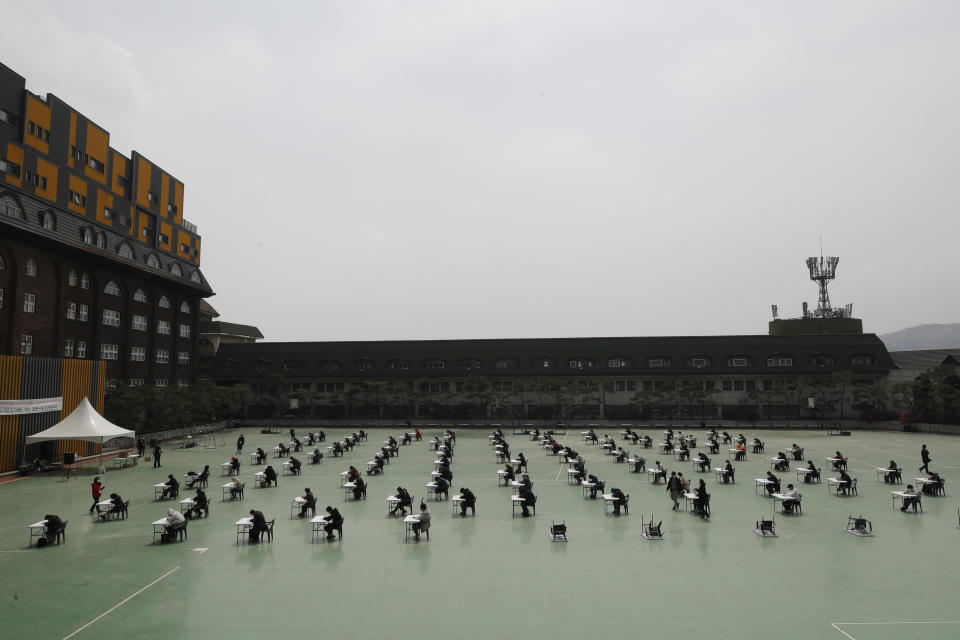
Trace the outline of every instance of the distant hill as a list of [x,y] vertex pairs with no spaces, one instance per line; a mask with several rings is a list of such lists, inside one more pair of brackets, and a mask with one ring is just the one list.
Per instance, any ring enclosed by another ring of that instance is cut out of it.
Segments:
[[950,324],[928,324],[915,326],[879,336],[889,351],[900,351],[934,349],[947,349],[956,348],[960,353],[960,323],[952,323]]

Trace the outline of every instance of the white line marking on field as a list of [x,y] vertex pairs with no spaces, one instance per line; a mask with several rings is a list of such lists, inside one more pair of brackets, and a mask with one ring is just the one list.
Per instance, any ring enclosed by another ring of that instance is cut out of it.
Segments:
[[558,481],[562,471],[564,470],[564,468],[561,464],[560,470],[559,468],[557,476],[554,481]]
[[208,550],[208,548],[195,548],[192,550],[198,553],[198,554],[202,554],[204,552]]
[[67,640],[95,623],[107,615],[127,602],[178,570],[181,566],[179,565],[174,568],[147,585],[143,587],[120,602],[98,616],[84,625],[63,638],[62,640]]
[[835,628],[834,629],[842,634],[850,640],[856,640],[855,638],[844,631],[837,626],[837,623],[831,623],[831,627]]
[[960,624],[960,621],[889,621],[885,622],[853,622],[831,623],[831,626],[836,630],[851,640],[857,640],[839,626],[853,626],[851,625],[866,626],[895,625],[915,625],[938,624]]

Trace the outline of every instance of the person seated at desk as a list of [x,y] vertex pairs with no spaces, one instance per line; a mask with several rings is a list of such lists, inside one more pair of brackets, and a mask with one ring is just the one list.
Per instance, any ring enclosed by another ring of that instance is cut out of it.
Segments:
[[366,472],[370,475],[375,475],[382,474],[384,469],[385,458],[377,454],[374,459],[374,465]]
[[450,483],[445,477],[439,476],[434,479],[435,484],[437,485],[435,491],[435,495],[439,497],[441,495],[448,496],[449,492]]
[[530,434],[531,438],[530,436],[531,441],[535,441],[539,439],[540,435],[539,429],[535,427],[533,431]]
[[677,477],[681,484],[682,492],[684,493],[689,492],[690,488],[690,480],[684,476],[682,472],[677,472]]
[[768,494],[779,493],[781,486],[779,479],[770,471],[766,471],[766,477],[767,483],[765,486]]
[[322,452],[316,447],[310,456],[310,460],[311,464],[319,464],[323,457]]
[[302,449],[302,444],[300,440],[296,438],[293,439],[294,447],[294,452],[300,452]]
[[728,459],[723,469],[722,475],[722,479],[725,484],[730,483],[734,478],[735,474],[735,470],[732,465]]
[[911,505],[915,513],[917,512],[920,501],[920,497],[918,493],[914,488],[913,485],[908,484],[903,493],[905,494],[902,502],[901,511],[906,511]]
[[165,486],[160,499],[175,498],[178,496],[179,488],[179,483],[172,474],[168,474],[168,481],[164,483]]
[[259,510],[251,509],[249,512],[252,521],[252,525],[249,530],[248,539],[248,543],[253,544],[259,543],[261,538],[262,533],[268,530],[267,523],[263,513]]
[[565,450],[561,449],[563,451],[564,451],[563,455],[565,462],[569,462],[572,460],[579,458],[579,453],[571,447],[567,446]]
[[517,453],[517,470],[527,470],[528,466],[527,460],[522,451]]
[[316,442],[316,440],[313,433],[312,432],[308,432],[307,440],[306,444],[308,445],[306,446],[315,446]]
[[834,459],[833,466],[834,470],[838,471],[841,469],[847,469],[847,461],[842,455],[839,451],[836,451],[834,456],[835,460]]
[[637,432],[631,432],[628,436],[632,443],[632,444],[636,446],[641,437]]
[[278,477],[276,472],[272,466],[267,466],[264,471],[264,481],[267,486],[274,485],[278,485]]
[[[204,468],[200,474],[196,474],[192,472],[187,475],[193,476],[186,482],[186,489],[193,489],[195,484],[208,480],[210,472],[209,465],[205,465]],[[232,461],[236,460],[235,456]]]
[[440,477],[445,479],[448,483],[452,483],[453,475],[449,465],[444,464],[440,466],[438,470]]
[[732,440],[731,436],[727,431],[723,431],[725,432],[722,432],[722,442],[725,444],[730,444]]
[[811,460],[808,460],[807,471],[804,475],[804,483],[812,483],[816,479],[820,479],[820,472]]
[[927,479],[932,482],[922,484],[922,493],[929,495],[936,495],[943,484],[943,478],[936,472],[928,472]]
[[800,447],[795,443],[793,443],[791,449],[792,454],[795,461],[802,461],[804,454],[804,448]]
[[461,516],[466,516],[466,512],[468,508],[475,509],[476,499],[475,494],[468,488],[463,487],[459,489],[460,494],[463,499],[460,504],[461,512]]
[[284,457],[290,454],[290,450],[289,446],[284,445],[281,441],[278,446],[279,450],[279,457]]
[[530,517],[529,508],[536,504],[536,497],[530,488],[524,486],[519,489],[517,495],[521,498],[523,498],[522,507],[522,517]]
[[293,475],[300,475],[302,464],[295,456],[291,456],[289,461],[290,463],[290,470]]
[[644,456],[635,456],[633,459],[633,467],[630,472],[640,473],[638,472],[647,470],[646,469]]
[[764,448],[763,443],[759,439],[755,437],[753,442],[752,449],[753,453],[757,454],[763,452]]
[[741,444],[746,445],[746,440],[745,436],[741,433],[736,437],[735,442]]
[[185,519],[194,519],[199,518],[202,513],[208,510],[208,498],[205,493],[201,488],[197,488],[193,505],[184,513]]
[[342,446],[339,441],[335,441],[332,445],[332,449],[331,449],[333,457],[341,457],[344,451]]
[[614,487],[611,492],[614,499],[613,504],[613,514],[619,516],[621,507],[625,506],[627,500],[626,496],[620,488]]
[[503,443],[497,453],[503,456],[508,459],[510,458],[510,454],[509,445]]
[[266,461],[267,455],[263,449],[258,447],[256,451],[256,464],[262,464]]
[[305,501],[301,507],[299,515],[301,518],[305,517],[308,510],[314,515],[316,511],[316,498],[310,488],[304,488],[305,494],[301,498]]
[[899,483],[901,480],[901,472],[895,461],[891,460],[884,475],[884,481],[887,483]]
[[619,463],[623,463],[627,460],[628,456],[627,452],[622,449],[622,447],[618,447],[614,455],[615,462]]
[[243,484],[240,479],[239,476],[235,476],[229,484],[229,490],[231,499],[238,499],[240,492],[243,488]]
[[596,475],[590,474],[586,480],[594,485],[589,488],[590,498],[595,499],[598,490],[602,491],[605,485],[605,483],[599,480]]
[[325,442],[325,432],[321,430],[320,430],[317,435],[317,442],[321,443]]
[[674,434],[672,428],[668,428],[668,429],[665,434],[665,439],[671,443],[674,436]]
[[710,495],[707,491],[705,481],[701,479],[698,486],[694,492],[696,497],[693,499],[694,513],[703,519],[708,517],[708,511]]
[[795,488],[793,484],[788,484],[787,490],[784,494],[783,505],[784,512],[789,513],[793,513],[794,509],[800,502],[802,496],[799,491]]
[[348,482],[356,482],[356,480],[360,478],[360,472],[356,467],[351,465],[348,469],[346,478]]
[[658,459],[655,464],[653,478],[654,484],[658,484],[661,479],[666,483],[667,477],[667,470],[662,466],[660,461]]
[[435,436],[433,440],[429,442],[431,446],[432,446],[433,450],[438,450],[440,446],[440,440],[438,436]]
[[412,508],[412,498],[409,493],[405,488],[398,486],[396,489],[395,497],[399,500],[390,512],[392,515],[399,511],[401,516],[405,516],[407,507]]
[[362,498],[366,490],[366,486],[365,482],[362,477],[359,477],[354,481],[356,486],[353,489],[353,496],[356,501]]
[[594,430],[590,429],[587,433],[584,439],[587,442],[593,442],[595,445],[598,441],[598,437]]
[[230,473],[233,474],[239,475],[241,464],[238,458],[234,457],[231,457],[230,464]]
[[681,440],[680,443],[680,448],[678,456],[678,461],[689,460],[690,456],[689,449],[685,441]]
[[715,454],[719,453],[719,443],[715,437],[708,440],[707,444],[708,450],[711,454]]
[[838,477],[839,481],[837,489],[845,496],[848,494],[848,491],[852,485],[852,479],[847,473],[846,469],[841,469]]
[[578,457],[575,462],[573,468],[576,473],[573,476],[575,480],[579,482],[584,480],[586,477],[586,471],[585,464],[582,457]]
[[524,487],[531,489],[533,485],[533,483],[528,474],[522,474],[520,483],[521,482]]
[[741,461],[746,459],[746,446],[742,443],[738,442],[735,446],[735,460]]
[[180,512],[170,507],[167,512],[165,531],[160,537],[161,543],[166,543],[171,542],[176,539],[176,531],[186,525],[186,519]]
[[[65,525],[64,521],[56,514],[48,514],[44,516],[45,523],[44,528],[44,536],[40,539],[44,545],[49,544],[55,540],[58,533],[59,533],[64,529]],[[40,541],[38,541],[38,546],[40,546]]]
[[711,461],[709,457],[705,453],[701,452],[698,456],[697,462],[699,470],[702,472],[708,471],[710,469]]
[[450,429],[446,429],[445,434],[455,443],[456,441],[456,434]]
[[780,451],[777,455],[777,459],[774,463],[774,469],[781,472],[786,472],[789,468],[789,462],[784,452]]
[[420,512],[417,516],[417,521],[411,524],[411,529],[414,534],[414,540],[419,541],[421,532],[424,528],[428,528],[431,517],[430,513],[425,502],[420,502]]
[[515,480],[515,473],[513,468],[511,464],[507,463],[504,469],[505,473],[504,476],[505,482],[509,485],[511,481]]
[[675,447],[674,446],[671,440],[668,438],[664,444],[663,442],[663,452],[667,453],[672,452]]
[[113,515],[122,513],[125,507],[123,499],[116,493],[110,493],[110,507],[105,513],[100,514],[103,519]]
[[645,435],[642,439],[642,445],[640,445],[644,448],[652,448],[652,439],[649,435]]
[[[551,440],[548,448],[549,448],[554,455],[558,455],[559,453],[564,447],[559,443],[555,440]],[[569,457],[568,459],[567,461],[569,461]]]
[[359,429],[357,433],[358,439],[365,440],[367,437],[365,430],[361,429]]
[[[355,443],[354,439],[350,436],[345,436],[342,442],[343,449],[347,451],[352,451]],[[391,439],[392,441],[392,436]],[[392,444],[391,447],[392,449]]]
[[408,445],[412,443],[412,437],[410,433],[404,433],[404,434],[401,441],[403,445]]

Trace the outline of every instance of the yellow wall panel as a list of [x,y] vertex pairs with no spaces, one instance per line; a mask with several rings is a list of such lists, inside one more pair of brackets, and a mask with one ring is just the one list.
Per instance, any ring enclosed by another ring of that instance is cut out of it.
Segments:
[[86,163],[85,172],[86,176],[106,186],[106,165],[108,160],[109,146],[109,136],[107,132],[101,129],[92,123],[87,122],[86,131],[86,148],[85,150],[89,157],[95,159],[103,164],[105,171],[99,171],[90,166],[90,162]]
[[[51,118],[51,109],[39,99],[28,95],[26,108],[27,112],[27,120],[33,122],[48,131],[50,130]],[[27,132],[24,138],[24,142],[32,147],[45,154],[49,154],[49,143],[35,133],[34,135],[29,134],[29,129],[26,129]]]
[[151,182],[151,174],[152,168],[149,162],[142,158],[138,158],[138,164],[136,168],[137,174],[137,187],[136,202],[146,208],[151,208],[151,203],[148,198],[148,194]]
[[144,235],[144,231],[149,228],[149,218],[148,214],[140,212],[139,217],[137,228],[137,240],[143,243],[147,243],[148,239],[146,235]]
[[24,172],[23,163],[24,152],[22,148],[12,143],[8,143],[6,149],[5,158],[11,162],[15,163],[21,168],[19,177],[8,173],[4,174],[6,181],[18,187],[22,187],[22,177]]
[[169,212],[168,207],[170,191],[170,177],[165,173],[161,173],[160,214],[167,219],[169,216]]
[[[89,396],[92,380],[92,362],[85,360],[64,359],[63,364],[63,374],[61,388],[61,393],[63,397],[63,406],[60,419],[64,419],[79,405],[83,398]],[[88,442],[80,440],[58,441],[58,457],[67,452],[72,452],[82,456],[87,455]]]
[[112,169],[111,188],[114,193],[122,197],[126,197],[125,188],[119,184],[119,177],[127,178],[128,160],[121,154],[114,152],[112,154]]
[[46,190],[41,187],[37,187],[36,193],[48,200],[55,202],[57,198],[57,190],[59,170],[56,165],[48,162],[41,158],[37,158],[37,174],[46,179]]
[[[9,416],[0,416],[0,472],[15,469],[17,462],[15,458],[17,445],[19,416],[13,415]],[[22,358],[14,356],[0,356],[0,399],[20,399],[20,394],[22,367]]]
[[189,250],[191,243],[191,238],[190,234],[182,230],[178,230],[176,250],[177,255],[185,259],[189,259],[190,257],[189,251],[183,251],[184,244]]
[[159,225],[160,229],[160,233],[164,235],[167,239],[166,243],[160,242],[158,239],[157,246],[171,252],[172,232],[172,226],[166,222],[160,221]]
[[[87,182],[81,178],[71,174],[69,177],[69,190],[79,194],[85,198],[87,197]],[[86,207],[80,204],[76,204],[73,199],[69,199],[68,208],[80,214],[86,214]]]
[[129,235],[132,237],[136,237],[137,233],[137,226],[136,222],[135,209],[133,205],[128,205],[128,213],[130,222],[129,229]]
[[181,182],[177,181],[174,184],[174,203],[176,207],[176,213],[175,211],[174,221],[178,226],[182,226],[183,220],[183,208],[184,186]]
[[76,144],[77,138],[77,115],[71,111],[70,118],[70,126],[68,142],[68,166],[77,170],[75,159],[73,153],[73,149]]
[[201,241],[199,237],[195,238],[196,255],[194,258],[194,262],[199,265],[200,263],[200,249]]
[[96,219],[100,222],[112,227],[114,223],[113,217],[107,218],[104,214],[104,209],[107,208],[113,210],[113,195],[101,189],[97,189],[97,196]]

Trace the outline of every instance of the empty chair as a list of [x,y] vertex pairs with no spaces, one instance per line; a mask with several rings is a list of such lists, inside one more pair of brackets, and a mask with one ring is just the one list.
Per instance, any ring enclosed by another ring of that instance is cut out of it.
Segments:
[[557,524],[553,522],[550,528],[550,536],[553,541],[567,541],[567,528],[564,520],[561,524]]

